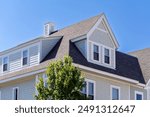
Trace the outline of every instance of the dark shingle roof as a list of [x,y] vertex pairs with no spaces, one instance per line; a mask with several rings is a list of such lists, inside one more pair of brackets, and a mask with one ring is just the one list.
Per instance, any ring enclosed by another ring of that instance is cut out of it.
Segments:
[[69,54],[73,59],[74,63],[75,63],[86,66],[92,68],[103,71],[114,74],[121,76],[122,76],[135,80],[139,81],[141,83],[145,84],[145,82],[140,68],[139,63],[137,58],[120,52],[116,51],[116,68],[115,70],[92,63],[88,62],[87,60],[81,53],[75,45],[75,44],[70,42],[70,47],[69,51],[70,50]]

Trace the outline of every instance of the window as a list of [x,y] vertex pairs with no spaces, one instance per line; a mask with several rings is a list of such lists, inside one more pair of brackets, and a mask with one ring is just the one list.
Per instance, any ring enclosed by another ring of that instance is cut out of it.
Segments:
[[13,95],[12,93],[13,97],[12,99],[14,100],[18,100],[19,98],[19,89],[20,88],[17,87],[13,88]]
[[109,49],[105,48],[104,49],[104,63],[109,64],[110,64],[110,53]]
[[93,60],[95,60],[99,61],[99,46],[94,44],[93,45]]
[[24,50],[23,53],[22,64],[23,66],[28,64],[28,50]]
[[120,87],[115,86],[111,86],[111,100],[119,100],[120,98]]
[[8,57],[4,57],[3,60],[3,72],[8,71]]
[[83,94],[91,100],[94,100],[95,98],[95,93],[94,95],[95,89],[95,82],[90,80],[85,80],[84,84],[85,84],[82,90],[81,91],[82,95]]
[[143,100],[143,93],[141,92],[135,91],[135,100]]
[[47,80],[48,78],[46,73],[44,73],[43,76],[44,86],[47,87]]

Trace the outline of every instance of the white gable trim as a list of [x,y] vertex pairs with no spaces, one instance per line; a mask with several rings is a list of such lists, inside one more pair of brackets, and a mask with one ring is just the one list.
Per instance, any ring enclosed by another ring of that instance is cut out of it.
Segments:
[[[113,32],[112,31],[112,30],[109,24],[105,15],[103,14],[96,23],[91,29],[88,33],[87,36],[88,39],[89,37],[92,33],[93,33],[96,28],[97,30],[98,25],[103,21],[105,26],[106,26],[107,29],[110,36],[110,40],[111,39],[113,43],[116,48],[116,50],[119,46],[119,44]],[[106,32],[107,32],[107,31],[106,30]]]

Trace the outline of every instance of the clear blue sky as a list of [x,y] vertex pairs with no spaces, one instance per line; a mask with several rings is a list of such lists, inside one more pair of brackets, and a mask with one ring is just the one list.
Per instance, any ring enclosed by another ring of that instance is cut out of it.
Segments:
[[119,51],[127,52],[141,49],[145,48],[150,47],[150,0],[0,0],[0,51],[2,51],[17,45],[23,42],[30,40],[43,34],[43,24],[49,21],[55,22],[57,29],[59,29],[87,18],[97,15],[103,12],[105,13],[111,26],[116,37],[120,45]]

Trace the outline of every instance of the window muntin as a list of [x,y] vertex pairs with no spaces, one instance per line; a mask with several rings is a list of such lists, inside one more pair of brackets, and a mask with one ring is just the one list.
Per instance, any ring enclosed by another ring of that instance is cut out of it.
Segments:
[[28,50],[24,50],[23,53],[22,64],[23,66],[28,64]]
[[91,100],[94,100],[95,96],[94,93],[95,87],[95,83],[91,81],[85,80],[84,82],[84,86],[81,91],[82,94],[85,94],[83,95],[87,97]]
[[104,48],[104,63],[109,64],[110,64],[110,50],[106,48]]
[[143,93],[141,92],[137,92],[136,90],[135,95],[135,100],[143,100]]
[[3,72],[8,71],[8,57],[4,57],[3,60]]
[[13,88],[13,100],[18,100],[19,98],[19,88],[17,87],[15,88]]
[[100,56],[99,55],[99,46],[94,44],[93,45],[93,60],[95,60],[99,61]]
[[120,88],[115,86],[111,86],[111,99],[114,100],[119,100],[120,98]]

